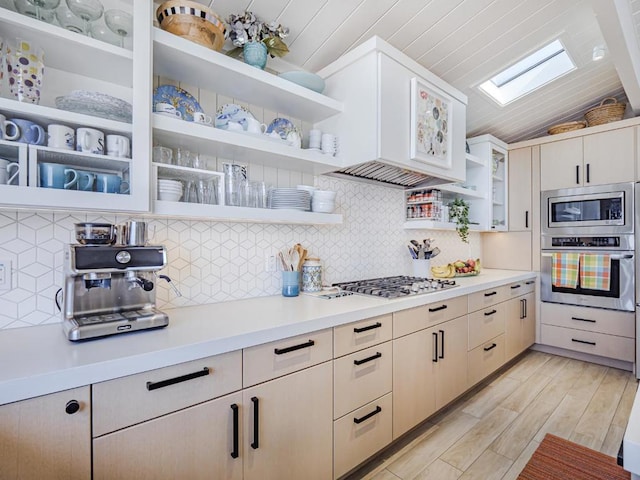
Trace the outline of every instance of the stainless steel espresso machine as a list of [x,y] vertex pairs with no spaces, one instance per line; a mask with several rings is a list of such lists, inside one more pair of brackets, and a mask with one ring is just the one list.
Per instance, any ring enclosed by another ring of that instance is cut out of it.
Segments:
[[156,308],[156,297],[155,272],[165,267],[167,262],[165,246],[129,245],[115,244],[115,225],[106,224],[77,224],[76,229],[76,239],[83,243],[68,245],[65,250],[64,263],[65,280],[62,312],[64,330],[69,340],[75,341],[140,330],[165,327],[169,322],[168,316]]

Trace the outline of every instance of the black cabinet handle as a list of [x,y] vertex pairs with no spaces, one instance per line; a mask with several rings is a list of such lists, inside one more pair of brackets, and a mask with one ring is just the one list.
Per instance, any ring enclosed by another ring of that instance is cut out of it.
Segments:
[[443,310],[448,308],[449,307],[445,304],[442,305],[438,307],[433,308],[429,308],[428,311],[432,313],[435,312]]
[[529,228],[529,211],[525,211],[525,228]]
[[485,293],[484,295],[485,297],[489,297],[497,294],[497,291],[492,291],[494,292]]
[[586,164],[586,177],[587,175],[586,182],[589,183],[590,183],[590,164]]
[[520,301],[520,319],[524,319],[526,316],[526,312],[525,301],[526,300],[522,299]]
[[432,334],[434,342],[433,346],[434,350],[434,355],[432,361],[436,363],[438,362],[438,334],[435,332],[432,333]]
[[497,310],[494,309],[488,312],[484,312],[484,316],[489,316],[494,314],[497,313]]
[[73,400],[68,401],[65,407],[65,412],[70,415],[74,414],[80,410],[80,404],[77,400],[73,399]]
[[233,447],[231,454],[231,458],[238,458],[239,454],[239,410],[238,405],[234,403],[230,406],[232,410],[233,418],[233,437],[232,444],[233,442],[232,448]]
[[527,308],[528,306],[527,299],[523,299],[524,305],[524,317],[522,318],[527,318],[528,316]]
[[209,367],[204,367],[202,370],[177,377],[157,382],[146,382],[146,388],[150,391],[165,387],[200,377],[209,375],[210,371]]
[[572,338],[572,342],[580,343],[585,344],[591,345],[594,346],[596,345],[596,342],[592,342],[588,341],[580,340]]
[[254,422],[253,427],[253,441],[250,446],[254,449],[259,449],[259,399],[255,396],[250,399],[253,404],[253,418]]
[[375,324],[364,327],[358,328],[354,328],[354,333],[359,333],[378,328],[379,328],[383,325],[379,322],[376,322]]
[[580,169],[579,165],[576,165],[576,184],[580,184],[580,180],[579,167]]
[[365,363],[369,362],[382,357],[382,353],[378,352],[376,354],[361,360],[354,360],[354,364],[357,365],[361,365]]
[[579,321],[592,323],[596,323],[596,320],[582,318],[578,317],[573,317],[572,315],[571,319],[574,320]]
[[488,347],[485,347],[482,349],[486,352],[491,350],[497,346],[497,345],[498,344],[494,343],[492,345]]
[[515,284],[517,285],[513,285],[509,288],[513,289],[516,289],[521,287],[521,284]]
[[309,341],[302,344],[296,345],[293,346],[280,349],[276,348],[274,350],[275,355],[279,355],[287,353],[312,346],[316,344],[313,340],[309,340]]
[[382,411],[382,409],[380,406],[376,406],[375,410],[369,413],[362,417],[353,419],[354,423],[359,424],[376,415]]
[[525,282],[526,285],[530,285],[535,283],[535,280],[530,280]]
[[441,359],[445,358],[444,357],[444,337],[445,333],[443,330],[439,330],[439,332],[441,335],[441,345],[439,357]]

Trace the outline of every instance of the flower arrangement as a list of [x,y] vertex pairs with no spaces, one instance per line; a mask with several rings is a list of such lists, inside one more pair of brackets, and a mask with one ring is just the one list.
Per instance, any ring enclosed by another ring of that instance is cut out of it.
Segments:
[[245,11],[242,15],[237,15],[231,14],[227,20],[229,27],[226,31],[225,36],[231,40],[235,48],[228,52],[227,55],[234,56],[239,56],[244,45],[251,41],[256,41],[264,43],[270,56],[273,58],[276,56],[281,57],[288,53],[289,49],[283,41],[289,34],[289,29],[274,21],[267,23],[260,20],[256,15],[249,11]]

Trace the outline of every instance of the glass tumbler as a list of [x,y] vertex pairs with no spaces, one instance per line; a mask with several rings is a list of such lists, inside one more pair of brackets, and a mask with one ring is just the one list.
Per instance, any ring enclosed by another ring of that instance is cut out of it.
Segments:
[[7,52],[6,56],[8,77],[10,92],[18,101],[39,104],[44,72],[44,54],[41,48],[36,47],[29,42],[19,38],[7,46]]
[[223,170],[225,182],[225,204],[231,206],[242,206],[245,197],[244,192],[244,187],[247,179],[246,166],[242,165],[223,163]]
[[299,295],[299,271],[282,271],[282,295],[286,297],[294,297]]

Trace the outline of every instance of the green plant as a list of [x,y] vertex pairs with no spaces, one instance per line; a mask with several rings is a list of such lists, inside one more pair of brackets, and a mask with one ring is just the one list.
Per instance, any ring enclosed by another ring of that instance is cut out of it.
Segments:
[[468,237],[469,231],[469,205],[464,199],[456,198],[453,202],[449,204],[450,209],[449,211],[450,219],[456,222],[456,230],[459,236],[464,243],[469,243]]

